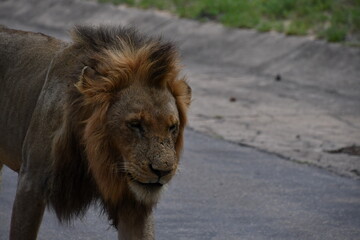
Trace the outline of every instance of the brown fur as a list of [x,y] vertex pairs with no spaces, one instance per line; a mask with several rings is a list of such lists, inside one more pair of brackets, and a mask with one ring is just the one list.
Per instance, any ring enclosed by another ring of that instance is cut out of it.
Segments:
[[[64,97],[60,124],[52,134],[51,157],[52,161],[50,166],[46,168],[48,190],[46,194],[48,203],[52,206],[61,221],[67,221],[77,216],[82,216],[90,205],[95,202],[101,203],[113,224],[129,239],[135,236],[151,236],[151,225],[148,221],[153,207],[158,199],[150,188],[141,186],[134,180],[146,183],[154,181],[154,172],[163,171],[170,174],[157,179],[165,183],[169,181],[176,171],[183,144],[183,133],[186,122],[186,112],[191,100],[191,91],[184,79],[178,77],[180,69],[177,52],[173,44],[159,39],[143,36],[132,29],[100,27],[101,28],[77,27],[72,33],[74,43],[64,48],[61,54],[55,55],[53,69],[49,68],[50,77],[59,78],[59,74],[64,71],[64,80],[68,81]],[[144,125],[127,128],[124,122],[133,119],[140,121]],[[61,63],[69,68],[65,71],[58,66]],[[133,146],[139,146],[135,150]]]

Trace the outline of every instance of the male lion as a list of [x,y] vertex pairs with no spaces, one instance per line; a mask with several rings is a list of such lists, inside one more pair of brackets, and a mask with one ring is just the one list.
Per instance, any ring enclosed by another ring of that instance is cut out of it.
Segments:
[[186,112],[191,100],[191,90],[183,79],[178,76],[180,70],[177,51],[172,44],[161,39],[143,36],[132,29],[117,27],[82,27],[75,28],[72,32],[73,43],[67,43],[42,34],[13,30],[0,26],[0,165],[4,164],[18,173],[18,185],[12,213],[10,239],[36,239],[37,234],[46,204],[52,207],[60,221],[68,221],[77,216],[82,216],[92,203],[100,202],[112,223],[118,230],[118,239],[154,239],[152,216],[152,210],[164,185],[168,183],[176,171],[183,142],[183,133],[186,120]]

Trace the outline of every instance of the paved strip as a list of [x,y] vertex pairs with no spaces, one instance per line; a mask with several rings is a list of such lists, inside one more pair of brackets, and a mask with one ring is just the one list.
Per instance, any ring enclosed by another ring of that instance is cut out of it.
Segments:
[[[189,130],[186,133],[186,143],[180,171],[164,195],[156,210],[157,233],[158,239],[230,240],[234,239],[277,240],[303,239],[312,240],[354,240],[360,237],[360,182],[335,175],[323,170],[305,165],[290,162],[273,155],[208,137],[202,134]],[[78,221],[71,227],[58,226],[55,217],[47,212],[41,228],[40,239],[116,239],[113,229],[109,229],[105,219],[98,217],[98,212],[92,209],[86,216],[84,222]],[[8,169],[4,169],[2,188],[0,192],[0,240],[7,239],[8,228],[12,201],[14,197],[16,182],[16,175],[12,173]]]

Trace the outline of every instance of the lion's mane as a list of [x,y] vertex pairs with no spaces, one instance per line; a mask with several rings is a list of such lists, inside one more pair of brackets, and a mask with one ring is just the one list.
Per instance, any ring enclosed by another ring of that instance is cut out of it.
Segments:
[[[97,28],[85,27],[77,27],[72,33],[73,42],[58,60],[66,63],[69,56],[76,57],[77,61],[71,61],[73,70],[64,77],[70,79],[73,84],[65,96],[66,100],[61,128],[56,132],[53,139],[52,156],[54,160],[50,182],[51,187],[48,196],[48,201],[61,221],[68,221],[77,216],[81,217],[92,203],[99,203],[107,213],[113,225],[117,226],[119,209],[126,207],[122,212],[123,216],[137,214],[149,214],[154,204],[137,201],[127,188],[124,176],[116,172],[116,166],[125,160],[119,158],[111,136],[104,130],[107,123],[107,111],[111,105],[116,93],[130,85],[134,79],[142,79],[144,85],[148,85],[160,89],[167,88],[175,98],[180,120],[179,134],[176,141],[176,153],[179,157],[183,143],[183,132],[186,122],[186,111],[190,101],[189,94],[190,90],[183,79],[177,79],[179,72],[178,56],[174,45],[159,38],[153,38],[141,35],[132,29],[101,27]],[[100,76],[96,81],[83,73],[86,65],[95,70],[95,74]]]

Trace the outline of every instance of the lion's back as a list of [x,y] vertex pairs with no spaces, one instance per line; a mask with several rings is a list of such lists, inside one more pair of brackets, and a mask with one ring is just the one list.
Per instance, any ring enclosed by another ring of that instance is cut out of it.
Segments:
[[45,79],[47,69],[57,49],[58,41],[45,35],[15,30],[0,26],[0,107],[1,111],[0,116],[0,156],[0,160],[5,161],[4,158],[16,158],[11,161],[19,161],[21,153],[21,147],[35,107]]

